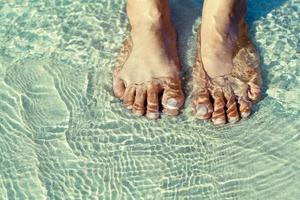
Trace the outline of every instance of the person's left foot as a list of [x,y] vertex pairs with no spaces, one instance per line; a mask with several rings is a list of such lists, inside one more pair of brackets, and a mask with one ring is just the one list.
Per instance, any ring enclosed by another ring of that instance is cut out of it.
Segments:
[[[212,119],[213,123],[217,125],[221,124],[238,122],[241,118],[245,118],[249,116],[251,112],[252,103],[256,101],[260,98],[261,86],[262,83],[259,65],[259,56],[248,36],[247,27],[244,21],[240,26],[236,38],[233,37],[233,46],[228,45],[230,48],[223,46],[221,50],[215,47],[221,45],[207,45],[205,50],[201,52],[201,43],[200,39],[201,31],[199,28],[198,37],[198,51],[195,65],[193,71],[193,95],[194,113],[197,118],[205,120]],[[226,53],[231,51],[232,48],[232,66],[228,65],[228,68],[222,69],[222,61],[225,66],[227,61],[222,59]],[[206,55],[202,54],[207,50],[216,56]],[[218,73],[224,73],[227,69],[229,73],[221,75]],[[213,66],[214,64],[219,65],[219,70]],[[206,62],[202,61],[205,56]]]

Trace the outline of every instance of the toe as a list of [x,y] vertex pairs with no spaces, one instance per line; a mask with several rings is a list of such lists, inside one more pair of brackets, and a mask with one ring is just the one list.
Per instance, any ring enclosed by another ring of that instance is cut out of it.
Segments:
[[123,81],[120,78],[119,73],[119,69],[115,69],[117,70],[114,70],[113,75],[113,87],[114,95],[118,98],[122,98],[124,94],[125,90],[125,86]]
[[163,112],[168,115],[173,116],[175,116],[179,114],[179,110],[182,106],[184,102],[184,95],[181,89],[180,83],[176,82],[170,84],[166,87],[165,87],[162,100],[162,104],[164,108]]
[[124,107],[128,109],[132,109],[135,98],[135,94],[136,90],[135,87],[129,87],[127,88],[126,88],[123,99],[124,103]]
[[249,97],[240,97],[238,102],[239,104],[239,108],[240,114],[242,118],[246,118],[251,114],[252,102],[247,98]]
[[238,102],[238,111],[240,115],[241,118],[246,118],[251,114],[252,102],[250,101],[250,97],[248,97],[248,85],[244,84],[242,85],[240,85],[240,87],[238,89],[234,90],[234,94],[237,96]]
[[220,91],[214,91],[212,94],[212,96],[214,100],[214,111],[212,115],[212,120],[215,125],[222,125],[226,123],[225,110],[224,111],[225,106],[225,102],[223,93]]
[[146,89],[143,88],[145,87],[139,86],[136,89],[136,93],[135,100],[133,106],[133,110],[132,108],[133,113],[134,113],[139,116],[143,116],[145,113],[145,107],[146,93]]
[[260,86],[254,83],[250,82],[249,84],[248,82],[249,87],[248,92],[248,97],[253,101],[257,101],[259,100],[261,95],[261,91]]
[[193,102],[194,106],[194,113],[196,117],[203,120],[207,120],[211,118],[211,114],[213,111],[213,107],[211,103],[210,96],[208,90],[204,89],[201,91],[199,91],[197,95],[192,95],[195,97]]
[[227,88],[227,90],[225,90],[224,95],[227,102],[226,103],[226,113],[227,119],[229,123],[234,123],[240,120],[240,116],[239,115],[237,101],[233,92],[231,88]]
[[160,91],[159,90],[159,86],[154,84],[150,84],[147,90],[147,112],[146,116],[150,119],[155,119],[159,118],[159,102],[158,95]]
[[229,123],[234,123],[239,121],[240,119],[238,109],[237,103],[235,98],[229,98],[231,99],[227,99],[227,103],[226,106],[227,110],[226,111],[227,119]]

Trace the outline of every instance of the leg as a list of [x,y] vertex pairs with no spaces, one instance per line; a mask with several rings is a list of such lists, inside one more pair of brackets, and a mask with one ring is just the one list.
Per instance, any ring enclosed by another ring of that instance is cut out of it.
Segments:
[[260,93],[261,82],[259,66],[259,57],[247,34],[247,28],[244,20],[244,16],[246,12],[246,0],[213,0],[215,1],[206,0],[204,4],[202,24],[198,34],[198,53],[193,75],[194,79],[194,106],[196,116],[202,119],[207,119],[211,118],[215,124],[223,124],[227,122],[235,122],[250,115],[252,101],[258,100]]
[[131,32],[130,36],[125,42],[117,63],[116,69],[113,76],[114,82],[114,93],[118,98],[123,99],[125,107],[132,110],[135,114],[140,115],[146,114],[148,118],[158,118],[159,114],[159,94],[163,92],[161,103],[164,108],[165,114],[174,115],[178,114],[178,109],[183,105],[184,97],[181,88],[181,83],[179,73],[180,69],[176,46],[176,32],[171,22],[169,11],[168,0],[128,0],[127,9],[128,16],[131,26]]
[[206,0],[204,4],[203,11],[203,20],[201,32],[201,36],[203,39],[201,45],[201,50],[202,60],[204,67],[206,71],[210,77],[216,77],[225,75],[230,73],[233,67],[233,51],[236,45],[237,38],[238,32],[238,25],[242,21],[246,11],[245,0],[216,0],[212,1]]

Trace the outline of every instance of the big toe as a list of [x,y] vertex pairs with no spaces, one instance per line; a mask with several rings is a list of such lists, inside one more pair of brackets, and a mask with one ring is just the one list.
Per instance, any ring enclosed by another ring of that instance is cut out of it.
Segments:
[[175,116],[179,114],[179,109],[183,106],[184,100],[184,95],[181,88],[180,83],[175,84],[171,85],[170,85],[164,89],[163,97],[162,100],[162,104],[164,109],[163,112],[168,115],[173,116]]
[[193,103],[194,105],[194,113],[196,117],[203,120],[207,120],[211,118],[211,114],[213,111],[213,107],[210,98],[209,92],[206,89],[199,92],[195,95],[193,95],[194,97]]

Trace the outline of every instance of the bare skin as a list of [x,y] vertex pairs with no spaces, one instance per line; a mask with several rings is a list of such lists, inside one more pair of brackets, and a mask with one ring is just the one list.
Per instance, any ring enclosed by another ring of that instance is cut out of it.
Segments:
[[[198,32],[198,51],[193,73],[193,95],[194,113],[196,117],[206,120],[212,119],[213,123],[217,125],[235,121],[248,117],[251,111],[252,102],[258,101],[260,95],[261,81],[259,66],[259,57],[247,34],[247,28],[243,18],[246,11],[246,0],[205,0],[203,11],[202,27]],[[179,73],[180,69],[176,46],[176,32],[171,22],[169,13],[168,0],[128,0],[127,11],[131,27],[130,37],[126,40],[120,53],[114,75],[114,95],[123,100],[124,106],[140,116],[146,114],[147,118],[155,119],[159,117],[159,108],[161,104],[166,114],[171,115],[177,115],[180,108],[183,104],[184,100]],[[158,97],[162,93],[162,98]]]
[[198,51],[193,73],[193,81],[194,89],[193,93],[194,113],[199,119],[207,120],[212,119],[213,123],[217,125],[224,124],[228,122],[233,123],[238,121],[242,118],[247,118],[251,112],[252,103],[256,101],[260,98],[261,86],[262,83],[259,65],[259,57],[255,49],[248,36],[247,27],[244,20],[244,16],[246,12],[246,0],[217,0],[211,1],[207,0],[204,4],[203,13],[203,22],[198,33]]
[[168,115],[177,115],[179,108],[184,104],[184,96],[181,87],[181,82],[179,74],[180,68],[176,45],[176,32],[171,22],[169,14],[169,6],[167,0],[128,0],[127,8],[127,12],[131,27],[131,32],[130,37],[126,40],[119,56],[116,68],[114,72],[113,81],[114,79],[113,87],[115,96],[123,100],[125,107],[131,110],[140,117],[146,114],[147,118],[155,119],[159,117],[159,109],[161,105],[164,109],[164,113]]

